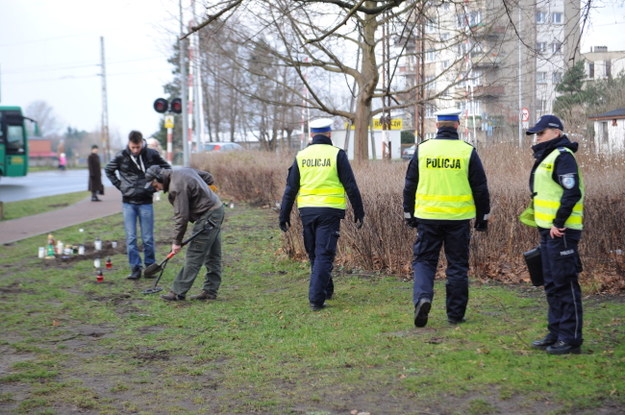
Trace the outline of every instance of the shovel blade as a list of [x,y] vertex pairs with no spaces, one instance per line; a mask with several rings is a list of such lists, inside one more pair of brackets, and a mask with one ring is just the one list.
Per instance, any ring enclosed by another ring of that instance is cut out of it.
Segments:
[[148,266],[144,271],[144,277],[148,278],[158,273],[162,270],[162,265],[157,263],[153,263]]

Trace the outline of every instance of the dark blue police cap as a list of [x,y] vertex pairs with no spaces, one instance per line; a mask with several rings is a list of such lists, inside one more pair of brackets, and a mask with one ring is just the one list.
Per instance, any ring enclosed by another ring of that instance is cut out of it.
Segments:
[[564,130],[563,125],[560,119],[553,115],[543,115],[534,126],[530,128],[526,131],[526,135],[531,135],[545,130],[549,128],[558,129],[562,131]]

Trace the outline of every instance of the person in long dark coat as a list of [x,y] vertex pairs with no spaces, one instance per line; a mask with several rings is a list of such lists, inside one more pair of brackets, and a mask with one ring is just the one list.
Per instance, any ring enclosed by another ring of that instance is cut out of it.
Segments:
[[93,145],[91,149],[91,153],[88,157],[89,181],[88,185],[88,189],[92,194],[91,201],[102,201],[97,197],[98,194],[103,195],[104,193],[104,189],[101,178],[101,168],[100,159],[98,153],[98,145]]

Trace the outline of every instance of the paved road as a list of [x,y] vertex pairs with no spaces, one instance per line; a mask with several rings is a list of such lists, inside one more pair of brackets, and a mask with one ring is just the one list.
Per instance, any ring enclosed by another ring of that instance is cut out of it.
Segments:
[[[87,191],[88,183],[88,173],[87,169],[65,170],[64,171],[54,170],[30,173],[24,177],[4,177],[0,178],[0,201],[5,202],[11,202],[47,196],[70,193],[80,191]],[[102,178],[104,186],[111,186],[110,182],[102,172]]]

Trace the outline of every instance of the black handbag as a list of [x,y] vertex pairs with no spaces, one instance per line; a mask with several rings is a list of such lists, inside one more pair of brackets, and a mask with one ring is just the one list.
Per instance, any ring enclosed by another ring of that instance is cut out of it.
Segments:
[[531,283],[535,286],[542,286],[544,283],[542,267],[542,263],[540,246],[525,252],[523,254],[530,276]]

